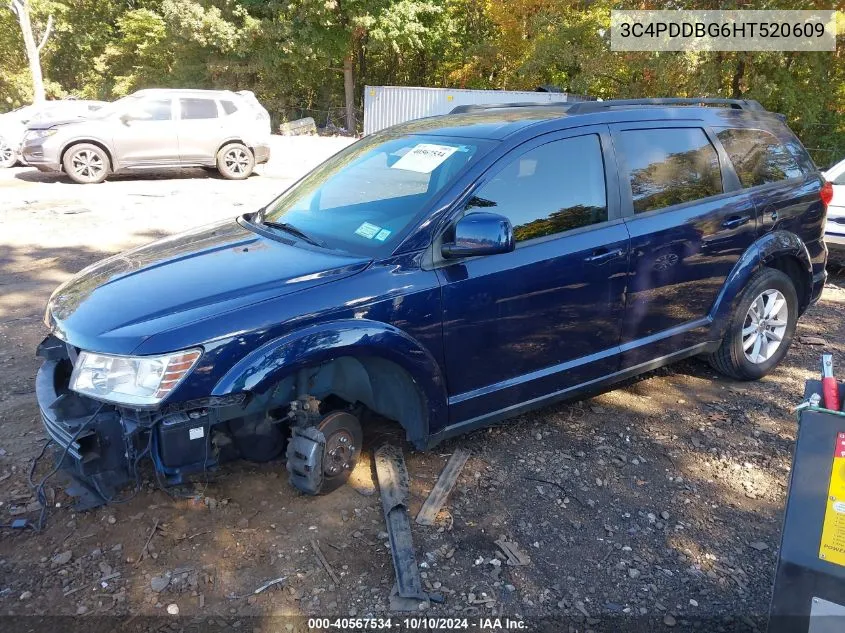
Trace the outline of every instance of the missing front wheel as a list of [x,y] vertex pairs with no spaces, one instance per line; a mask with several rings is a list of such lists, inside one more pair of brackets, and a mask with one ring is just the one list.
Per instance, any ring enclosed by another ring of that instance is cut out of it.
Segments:
[[291,427],[291,438],[287,448],[287,468],[292,485],[304,493],[309,495],[326,494],[346,483],[360,456],[363,435],[360,423],[356,416],[346,411],[333,411],[322,417],[317,424],[305,426],[298,425]]

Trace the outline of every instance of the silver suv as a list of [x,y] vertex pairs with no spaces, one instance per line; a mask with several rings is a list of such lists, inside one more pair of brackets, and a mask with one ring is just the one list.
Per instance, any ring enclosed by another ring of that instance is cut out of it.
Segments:
[[77,183],[100,183],[111,173],[173,167],[214,167],[227,179],[246,179],[256,165],[269,160],[270,117],[251,92],[168,89],[140,90],[108,105],[84,121],[52,121],[30,125],[25,135],[21,153],[28,164],[47,172],[64,172]]

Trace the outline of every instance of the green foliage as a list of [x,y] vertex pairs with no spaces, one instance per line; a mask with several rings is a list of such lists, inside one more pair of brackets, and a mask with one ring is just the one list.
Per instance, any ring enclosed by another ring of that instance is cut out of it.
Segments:
[[[56,27],[41,56],[48,94],[114,98],[144,87],[221,87],[253,90],[277,121],[307,115],[340,123],[339,111],[343,103],[343,60],[353,60],[358,100],[364,84],[420,85],[531,90],[547,83],[574,92],[605,98],[655,96],[719,96],[756,98],[770,109],[782,112],[821,165],[845,155],[845,68],[841,35],[836,53],[624,53],[610,51],[610,10],[617,7],[665,8],[663,1],[557,0],[32,0],[33,20],[40,26],[53,14]],[[0,3],[0,109],[10,109],[31,99],[31,91],[21,36],[13,14]],[[680,0],[672,6],[694,8],[827,8],[822,0],[748,0],[729,2]]]

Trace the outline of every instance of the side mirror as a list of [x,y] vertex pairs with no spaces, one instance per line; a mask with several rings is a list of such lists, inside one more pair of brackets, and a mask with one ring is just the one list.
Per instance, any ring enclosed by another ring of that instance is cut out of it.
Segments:
[[441,248],[441,253],[444,258],[456,258],[504,253],[514,251],[515,245],[513,231],[510,221],[501,215],[485,212],[467,214],[454,225],[454,240],[443,244]]
[[140,110],[138,111],[134,111],[126,112],[120,115],[119,119],[124,125],[128,125],[132,121],[138,121],[147,120],[151,118],[149,113]]

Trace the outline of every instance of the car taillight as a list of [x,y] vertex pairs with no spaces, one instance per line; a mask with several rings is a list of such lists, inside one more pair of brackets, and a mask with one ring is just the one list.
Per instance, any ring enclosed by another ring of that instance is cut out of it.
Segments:
[[820,191],[820,198],[825,207],[829,205],[833,197],[833,185],[829,182],[825,182],[822,187]]

